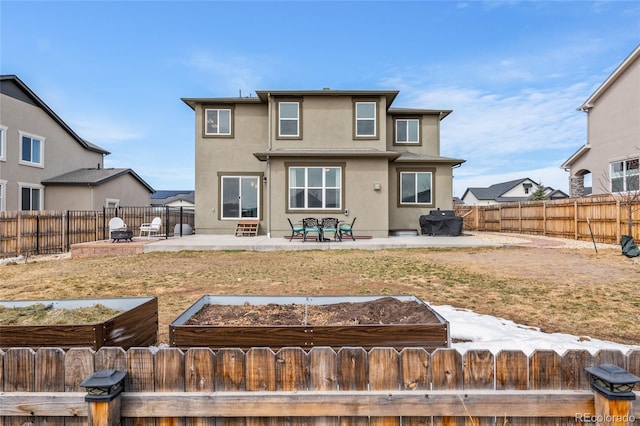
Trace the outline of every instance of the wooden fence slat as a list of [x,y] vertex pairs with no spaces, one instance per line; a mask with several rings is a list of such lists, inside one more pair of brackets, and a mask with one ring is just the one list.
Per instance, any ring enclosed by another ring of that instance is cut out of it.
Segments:
[[[274,391],[276,387],[275,362],[275,353],[269,348],[250,348],[245,355],[246,361],[246,391]],[[247,418],[246,424],[250,426],[269,425],[277,425],[276,419],[268,418]]]
[[[29,348],[9,348],[5,354],[5,392],[17,392],[21,391],[30,392],[35,392],[35,352]],[[3,419],[6,426],[17,425],[22,425],[25,419],[18,417],[10,417],[8,416]],[[30,421],[35,424],[35,419],[33,416]]]
[[[463,384],[462,356],[459,352],[453,349],[438,349],[432,353],[431,358],[433,385],[433,390],[444,390],[461,389]],[[433,420],[434,425],[465,425],[465,419],[460,417],[456,418],[452,417],[434,417]]]
[[[95,353],[93,349],[89,348],[71,348],[66,352],[64,365],[65,385],[65,392],[82,392],[87,390],[80,387],[80,383],[87,377],[94,372],[94,359]],[[86,419],[74,417],[75,418],[67,418],[65,422],[65,426],[82,426],[86,424]]]
[[[495,358],[492,352],[488,350],[469,350],[463,356],[463,387],[466,391],[467,389],[480,390],[491,390],[495,389],[495,375],[494,370],[495,362]],[[488,426],[494,424],[494,417],[481,417],[473,419],[466,418],[465,424],[471,426]]]
[[[185,388],[185,359],[184,354],[179,348],[161,348],[155,355],[155,392],[168,392],[173,391],[184,392]],[[162,425],[184,425],[185,421],[183,417],[179,417],[175,416],[170,418],[158,418],[155,424]]]
[[[405,348],[400,352],[401,374],[401,390],[421,391],[430,390],[431,386],[431,362],[430,355],[424,348]],[[431,425],[431,417],[404,416],[402,420],[403,425],[412,426]]]
[[[309,384],[309,375],[308,358],[306,353],[302,348],[294,347],[280,349],[275,356],[275,361],[276,389],[280,391],[304,391],[308,390]],[[313,424],[313,419],[309,417],[286,417],[275,420],[282,424],[293,425],[306,425]]]
[[[561,389],[561,356],[556,352],[552,350],[536,350],[529,356],[530,389],[535,390],[557,390]],[[567,419],[559,418],[549,418],[543,419],[528,419],[539,424],[555,424],[566,423]]]
[[[633,350],[627,353],[627,365],[626,369],[631,373],[639,377],[640,377],[640,349],[636,350]],[[636,383],[634,390],[636,391],[640,391],[640,383]],[[640,405],[640,402],[637,403]]]
[[[216,352],[214,374],[215,374],[214,381],[215,390],[220,392],[227,391],[242,391],[246,390],[245,373],[245,354],[241,349],[222,349]],[[217,419],[216,426],[230,425],[237,425],[241,426],[246,424],[245,418],[229,418],[225,419]]]
[[[528,370],[529,364],[528,359],[525,353],[521,351],[509,350],[502,350],[496,356],[496,390],[529,390],[529,374]],[[527,423],[524,420],[512,417],[508,417],[501,420],[505,423],[511,425],[522,425]]]
[[[338,386],[340,390],[350,391],[353,390],[366,390],[368,385],[368,354],[362,347],[342,347],[337,353],[337,368]],[[368,425],[368,418],[364,417],[341,417],[340,421],[342,426],[352,426]]]
[[[125,391],[136,392],[154,391],[155,383],[154,354],[147,348],[130,348],[127,352],[127,375],[125,379]],[[150,426],[155,425],[155,420],[146,418],[142,419],[131,419],[125,418],[123,421],[123,426]]]
[[[332,391],[337,390],[338,381],[337,378],[337,355],[331,347],[314,347],[308,352],[309,372],[309,391]],[[337,426],[339,423],[339,417],[320,417],[315,419],[316,424],[331,426]]]
[[563,354],[561,362],[561,389],[581,389],[586,390],[590,389],[590,383],[588,375],[585,369],[594,365],[594,357],[588,350],[570,350]]
[[625,356],[620,350],[604,349],[597,352],[594,357],[594,365],[613,364],[622,368],[626,368]]
[[127,371],[127,358],[126,353],[123,348],[117,347],[102,347],[95,353],[95,370],[98,371],[104,369],[112,369],[122,371]]
[[[400,378],[399,355],[397,351],[393,348],[374,348],[369,351],[368,357],[369,367],[369,386],[370,390],[390,390],[395,391],[400,389]],[[400,417],[370,417],[370,426],[400,425]]]
[[[212,350],[208,348],[193,348],[188,350],[185,355],[185,391],[190,392],[213,392],[215,389],[215,356]],[[190,426],[214,426],[216,423],[214,418],[186,418],[186,424]]]
[[[34,388],[36,392],[64,392],[65,388],[64,361],[65,355],[63,350],[59,348],[41,348],[36,352],[35,359],[35,383]],[[42,418],[36,418],[37,423],[41,422],[48,425],[65,425],[65,418],[47,417]]]

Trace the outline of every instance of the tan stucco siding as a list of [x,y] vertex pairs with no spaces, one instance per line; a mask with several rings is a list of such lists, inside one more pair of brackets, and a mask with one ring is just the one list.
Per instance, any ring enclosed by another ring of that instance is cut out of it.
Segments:
[[[311,96],[306,98],[300,103],[302,110],[302,139],[292,138],[281,138],[277,137],[278,101],[274,101],[272,105],[272,123],[273,149],[286,148],[317,148],[322,149],[371,148],[385,150],[385,136],[387,132],[385,115],[386,101],[384,97],[366,98],[338,97],[332,98]],[[378,129],[377,137],[372,139],[360,139],[354,140],[354,102],[355,101],[378,101],[377,113]]]
[[230,234],[235,229],[236,221],[219,219],[219,174],[245,174],[249,173],[264,174],[266,170],[266,163],[258,160],[252,153],[265,150],[268,145],[268,128],[267,109],[265,105],[241,104],[234,108],[234,124],[233,137],[203,137],[202,133],[203,119],[203,107],[196,108],[195,121],[196,136],[195,155],[195,172],[196,182],[195,203],[197,207],[195,220],[199,232],[217,234]]
[[636,60],[612,85],[597,98],[592,108],[588,110],[587,121],[587,136],[590,150],[571,164],[571,176],[581,175],[586,171],[592,172],[593,194],[600,194],[609,192],[609,167],[610,162],[624,159],[633,156],[637,157],[640,152],[640,60]]
[[[450,210],[453,208],[452,191],[452,179],[451,166],[438,164],[409,164],[393,165],[389,173],[389,185],[390,189],[389,194],[389,229],[419,229],[419,216],[428,214],[430,210],[434,210],[439,208],[443,210]],[[399,192],[398,169],[433,170],[433,176],[434,204],[429,206],[399,206]]]
[[150,200],[150,193],[145,186],[132,176],[130,174],[126,174],[96,186],[92,185],[47,185],[45,192],[45,202],[47,209],[56,210],[100,210],[106,206],[106,200],[118,200],[120,206],[149,206]]
[[[0,108],[2,112],[0,124],[7,127],[6,160],[1,162],[0,179],[7,180],[6,203],[6,210],[19,210],[19,195],[18,182],[36,185],[42,181],[80,168],[94,168],[98,166],[103,166],[103,158],[102,154],[87,150],[76,140],[69,135],[65,130],[40,108],[5,95],[0,95]],[[20,132],[44,139],[44,147],[42,159],[43,167],[20,164]],[[47,203],[48,198],[45,191],[44,209],[53,209]]]

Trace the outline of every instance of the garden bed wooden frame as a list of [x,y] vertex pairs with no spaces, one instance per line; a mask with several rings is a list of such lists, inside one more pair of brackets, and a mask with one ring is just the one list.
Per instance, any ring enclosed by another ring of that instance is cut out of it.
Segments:
[[[424,302],[413,296],[227,296],[205,295],[197,301],[170,324],[169,336],[170,346],[184,348],[199,347],[222,348],[234,348],[268,347],[274,349],[285,347],[294,347],[309,348],[326,346],[336,348],[347,346],[356,346],[366,348],[384,346],[397,348],[410,347],[419,347],[431,350],[450,347],[449,323]],[[374,325],[302,325],[298,326],[286,325],[225,326],[213,325],[186,325],[186,322],[206,305],[242,305],[246,303],[253,305],[278,304],[323,305],[348,302],[353,303],[372,301],[383,297],[391,297],[403,301],[414,301],[420,303],[437,318],[438,323]]]
[[90,347],[96,350],[104,346],[116,346],[126,349],[136,346],[148,346],[157,344],[158,326],[158,304],[157,297],[87,299],[0,301],[0,305],[7,307],[24,307],[39,303],[45,305],[53,304],[53,309],[72,309],[84,307],[89,307],[100,304],[108,308],[118,310],[123,312],[101,322],[90,322],[79,324],[41,325],[0,325],[0,348],[23,347],[60,347],[64,348],[77,347]]

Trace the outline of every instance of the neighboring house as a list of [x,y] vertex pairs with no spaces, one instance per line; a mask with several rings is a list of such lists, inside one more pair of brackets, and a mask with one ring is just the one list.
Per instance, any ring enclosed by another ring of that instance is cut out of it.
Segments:
[[[89,169],[85,168],[66,173],[52,178],[43,180],[42,183],[46,189],[47,197],[53,200],[64,200],[64,209],[71,210],[99,210],[103,207],[136,206],[149,206],[150,195],[154,190],[131,169],[117,168],[97,168]],[[50,204],[60,204],[52,202]],[[60,209],[60,207],[51,209]]]
[[260,232],[272,236],[290,235],[291,231],[287,218],[295,222],[305,217],[334,217],[350,223],[356,217],[355,234],[386,238],[393,229],[419,229],[419,217],[435,208],[452,209],[452,168],[461,165],[465,160],[440,156],[440,121],[450,114],[451,110],[403,109],[390,107],[399,91],[352,91],[324,89],[305,91],[257,91],[257,97],[241,98],[184,98],[184,102],[195,111],[195,178],[196,226],[202,234],[232,234],[239,219],[256,219],[260,221]]
[[[468,187],[462,197],[463,205],[490,205],[502,203],[530,201],[537,189],[539,184],[528,178],[525,178],[516,180],[495,184],[488,187]],[[567,194],[560,190],[556,190],[550,187],[545,187],[544,190],[545,199],[555,199],[568,198]]]
[[175,207],[180,207],[194,209],[195,207],[195,191],[191,191],[185,190],[181,191],[177,190],[158,190],[151,195],[151,207],[162,207],[166,206]]
[[[149,194],[154,191],[132,172],[114,172],[110,176],[104,166],[104,158],[109,152],[81,138],[30,89],[16,75],[1,75],[0,80],[0,210],[40,210],[95,209],[117,204],[149,205]],[[137,188],[129,187],[132,181]],[[95,171],[92,175],[89,170]]]
[[570,172],[570,197],[581,197],[585,195],[584,176],[591,174],[593,195],[640,190],[640,69],[640,44],[615,70],[578,109],[587,113],[587,142],[560,166]]

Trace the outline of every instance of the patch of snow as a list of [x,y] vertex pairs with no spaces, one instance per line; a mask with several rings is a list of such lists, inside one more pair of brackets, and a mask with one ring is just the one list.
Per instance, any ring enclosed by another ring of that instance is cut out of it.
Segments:
[[633,349],[640,350],[640,345],[626,345],[613,342],[595,339],[587,336],[578,336],[560,333],[543,333],[539,328],[518,324],[512,321],[488,315],[482,315],[466,309],[455,308],[447,305],[430,306],[449,322],[451,341],[458,340],[460,342],[452,342],[451,347],[463,353],[469,350],[480,349],[487,349],[496,354],[502,350],[520,350],[529,355],[536,350],[553,350],[561,355],[568,350],[588,350],[592,355],[603,349],[619,350],[624,354]]

